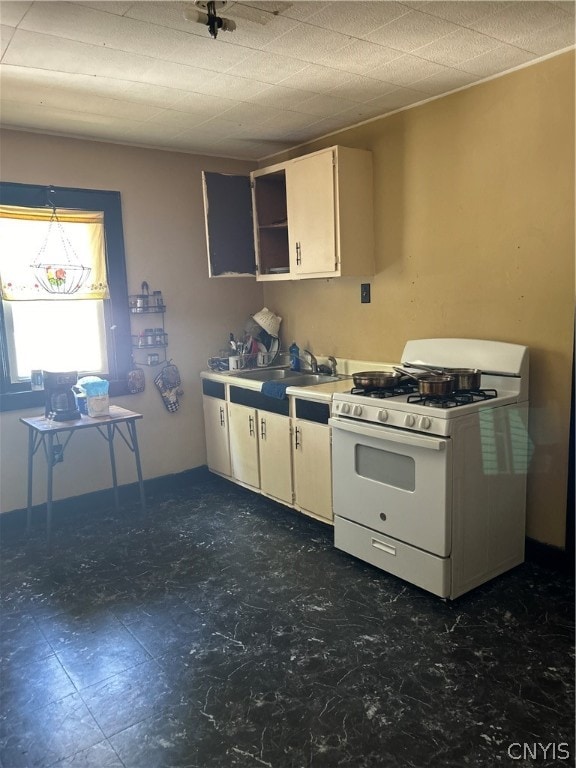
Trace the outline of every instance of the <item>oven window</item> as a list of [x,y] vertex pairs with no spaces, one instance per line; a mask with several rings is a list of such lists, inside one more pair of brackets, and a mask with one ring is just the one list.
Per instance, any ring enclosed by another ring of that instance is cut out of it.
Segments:
[[415,491],[415,462],[412,457],[366,446],[358,443],[355,447],[355,468],[356,474],[368,479],[404,490]]

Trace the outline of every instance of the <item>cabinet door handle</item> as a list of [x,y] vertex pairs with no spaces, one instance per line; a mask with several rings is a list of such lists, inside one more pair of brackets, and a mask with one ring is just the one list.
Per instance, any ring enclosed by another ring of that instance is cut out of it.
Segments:
[[249,416],[249,434],[250,436],[254,436],[255,432],[254,427],[254,418],[253,416]]
[[299,265],[301,264],[301,246],[300,242],[296,242],[296,264]]
[[223,407],[220,407],[220,424],[223,428],[225,426],[224,411]]
[[264,418],[261,418],[261,424],[260,435],[262,439],[266,439],[266,423]]
[[297,450],[301,445],[301,439],[299,439],[301,436],[299,427],[295,427],[295,449]]

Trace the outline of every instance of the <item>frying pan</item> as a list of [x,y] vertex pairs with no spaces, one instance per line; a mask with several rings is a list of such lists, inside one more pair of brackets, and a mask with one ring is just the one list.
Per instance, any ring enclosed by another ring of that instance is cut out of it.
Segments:
[[353,374],[354,386],[365,389],[376,388],[384,388],[396,386],[405,376],[405,373],[396,371],[392,372],[388,371],[366,371]]

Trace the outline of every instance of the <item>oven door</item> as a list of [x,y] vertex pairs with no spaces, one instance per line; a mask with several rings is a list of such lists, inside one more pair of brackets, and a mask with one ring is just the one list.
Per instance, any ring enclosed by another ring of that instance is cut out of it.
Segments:
[[447,557],[451,552],[452,448],[451,440],[384,426],[332,418],[333,498],[334,514],[438,556]]

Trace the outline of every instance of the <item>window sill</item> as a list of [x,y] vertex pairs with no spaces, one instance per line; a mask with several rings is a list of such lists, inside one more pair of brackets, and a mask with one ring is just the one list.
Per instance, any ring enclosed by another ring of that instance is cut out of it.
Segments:
[[[34,391],[26,390],[26,391],[3,393],[0,394],[0,412],[5,412],[23,410],[34,408],[44,408],[45,400],[45,394],[43,390],[39,391]],[[109,393],[110,397],[124,396],[134,394],[128,391],[127,381],[116,381],[110,382]]]

